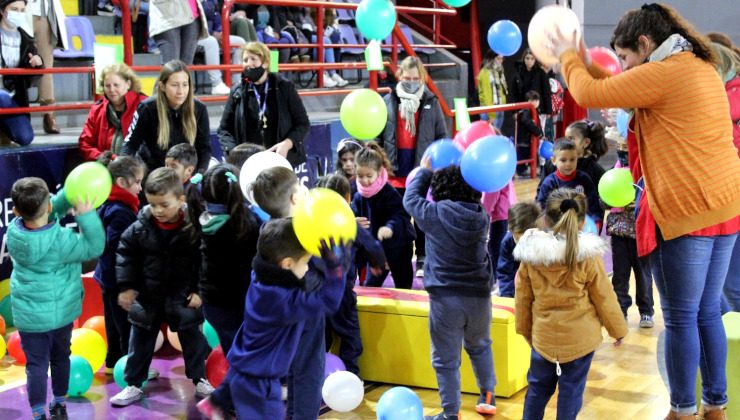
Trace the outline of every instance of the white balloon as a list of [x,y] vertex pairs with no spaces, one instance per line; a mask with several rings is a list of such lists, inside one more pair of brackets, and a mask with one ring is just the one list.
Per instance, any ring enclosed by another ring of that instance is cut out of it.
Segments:
[[154,353],[160,350],[163,345],[164,341],[164,334],[163,336],[161,329],[158,333],[155,345]]
[[176,332],[173,332],[168,326],[167,331],[167,337],[168,341],[172,346],[174,348],[179,351],[182,351],[182,347],[180,341],[179,342],[179,337]]
[[364,397],[364,387],[362,381],[353,373],[346,371],[337,371],[328,376],[324,382],[322,390],[322,396],[324,401],[332,410],[340,412],[348,412],[353,410],[359,406],[362,402]]
[[255,203],[251,189],[251,185],[262,171],[274,167],[284,167],[293,171],[293,168],[286,158],[274,152],[267,151],[263,151],[255,154],[248,158],[243,165],[240,172],[240,186],[244,195],[250,202]]
[[575,30],[578,42],[580,42],[581,32],[581,27],[577,15],[570,9],[566,7],[554,5],[550,5],[542,8],[536,12],[529,24],[528,31],[528,41],[529,47],[540,62],[545,65],[550,66],[559,62],[559,57],[555,57],[548,48],[549,41],[548,37],[548,33],[555,34],[558,28],[564,36],[570,38]]

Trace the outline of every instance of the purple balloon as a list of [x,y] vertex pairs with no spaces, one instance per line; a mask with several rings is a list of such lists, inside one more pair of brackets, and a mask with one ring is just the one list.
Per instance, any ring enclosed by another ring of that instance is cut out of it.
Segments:
[[337,356],[331,353],[327,352],[326,354],[325,367],[324,380],[330,375],[335,372],[340,371],[346,371],[345,365],[341,359]]

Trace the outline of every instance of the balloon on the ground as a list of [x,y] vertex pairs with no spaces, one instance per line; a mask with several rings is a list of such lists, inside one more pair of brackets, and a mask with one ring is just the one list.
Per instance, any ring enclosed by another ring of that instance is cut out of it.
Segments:
[[464,151],[473,143],[482,138],[496,135],[496,132],[491,124],[487,121],[480,120],[472,123],[470,126],[465,129],[458,132],[453,141],[456,144]]
[[632,176],[630,170],[626,168],[614,168],[605,172],[601,178],[598,185],[598,193],[602,200],[608,205],[612,207],[623,207],[633,202],[635,198],[635,191]]
[[8,295],[0,301],[0,315],[4,318],[5,322],[8,327],[14,327],[14,320],[12,310],[12,296]]
[[240,186],[244,195],[250,202],[255,203],[251,189],[251,185],[262,171],[274,167],[282,167],[293,170],[292,166],[285,157],[277,153],[269,151],[263,151],[254,154],[247,159],[243,165],[240,172]]
[[424,156],[428,156],[431,161],[431,165],[433,170],[441,169],[451,165],[459,165],[463,150],[450,139],[435,140],[431,145],[430,144],[424,153]]
[[70,355],[70,365],[69,382],[68,395],[76,397],[85,394],[89,389],[93,381],[93,372],[91,366],[84,358],[74,355]]
[[179,337],[176,332],[173,332],[168,325],[167,332],[167,339],[171,346],[178,351],[182,351],[182,347],[180,341],[179,342]]
[[345,242],[356,239],[357,223],[354,215],[345,198],[332,190],[324,188],[316,188],[309,191],[305,198],[295,207],[292,222],[297,237],[304,248],[313,255],[320,256],[320,241],[324,239],[328,245],[332,237],[337,245],[341,241]]
[[603,47],[592,47],[587,51],[589,51],[592,61],[613,75],[619,74],[622,71],[620,61],[616,54],[610,49]]
[[509,20],[499,20],[490,27],[487,34],[487,40],[491,50],[500,55],[505,56],[510,56],[516,53],[521,46],[522,40],[522,34],[517,24]]
[[586,233],[590,233],[595,235],[599,235],[598,229],[596,224],[594,220],[590,215],[586,215],[583,230]]
[[85,321],[82,327],[94,330],[99,333],[107,343],[107,336],[105,326],[105,321],[103,316],[97,315],[99,316],[94,316]]
[[335,411],[342,412],[348,412],[354,410],[362,403],[364,395],[364,387],[362,381],[353,373],[346,371],[337,371],[328,376],[325,380],[322,389],[322,396],[324,401],[328,407]]
[[[129,384],[125,380],[125,370],[128,358],[128,354],[119,359],[116,363],[114,367],[114,381],[121,389],[125,388]],[[148,381],[148,377],[147,376],[141,386],[142,389]]]
[[378,420],[423,420],[423,407],[420,399],[411,389],[404,387],[394,387],[385,392],[377,403],[376,412]]
[[203,333],[206,338],[209,346],[213,349],[220,345],[220,340],[216,331],[212,325],[206,320],[203,325]]
[[164,336],[161,330],[157,332],[158,333],[155,344],[154,352],[156,352],[160,350],[164,343]]
[[387,108],[383,99],[377,92],[369,89],[357,89],[346,96],[343,100],[340,109],[340,120],[345,130],[353,137],[362,140],[368,140],[373,139],[379,136],[385,128],[387,120]]
[[0,336],[4,336],[6,332],[6,325],[4,317],[1,314],[0,317]]
[[336,355],[327,351],[325,358],[325,365],[324,378],[326,378],[332,374],[332,373],[342,371],[346,371],[346,367],[343,361]]
[[25,365],[27,360],[21,344],[21,339],[18,331],[14,331],[10,336],[7,343],[7,351],[9,355],[15,359],[16,364],[21,365]]
[[548,141],[543,141],[540,143],[539,152],[539,156],[544,159],[551,159],[553,155],[553,143]]
[[442,0],[444,3],[451,7],[453,7],[457,8],[462,7],[468,4],[472,0]]
[[110,173],[106,167],[99,163],[95,162],[86,162],[73,169],[67,177],[64,184],[64,192],[68,202],[74,205],[79,202],[83,202],[88,198],[95,198],[94,207],[98,207],[105,202],[110,194],[112,186],[112,182]]
[[72,331],[71,342],[71,354],[80,356],[86,360],[90,365],[94,372],[97,372],[104,364],[107,351],[107,346],[104,339],[94,330],[87,328],[79,328]]
[[211,353],[206,360],[206,377],[213,387],[218,387],[223,381],[229,369],[229,364],[223,352],[222,348],[219,344]]
[[581,32],[580,23],[576,14],[570,9],[566,7],[554,5],[550,5],[542,8],[536,12],[529,24],[528,29],[528,44],[533,53],[542,64],[549,66],[559,62],[559,57],[555,57],[548,48],[549,41],[548,34],[555,34],[558,29],[569,40],[575,32],[577,42],[580,42]]
[[369,40],[384,40],[392,31],[396,23],[396,11],[393,3],[388,0],[362,0],[357,7],[355,14],[355,20],[357,28],[364,37]]
[[460,163],[462,176],[469,185],[481,192],[493,192],[498,191],[505,187],[512,178],[516,168],[516,151],[512,142],[504,136],[490,136],[477,141],[466,150]]
[[5,355],[7,348],[7,346],[4,338],[3,335],[0,334],[0,359]]

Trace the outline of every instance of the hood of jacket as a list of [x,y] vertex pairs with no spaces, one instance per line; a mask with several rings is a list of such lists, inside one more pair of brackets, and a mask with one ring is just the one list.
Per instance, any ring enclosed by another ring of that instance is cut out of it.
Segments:
[[436,204],[439,218],[448,222],[439,225],[440,228],[445,230],[451,240],[459,247],[466,247],[469,245],[471,236],[475,237],[485,228],[488,222],[488,217],[485,211],[481,205],[476,203],[471,203],[459,202],[448,200],[444,200]]
[[[17,217],[11,222],[14,228],[8,230],[8,241],[12,243],[12,257],[20,263],[26,266],[33,265],[43,260],[47,255],[52,247],[56,244],[55,237],[58,235],[61,228],[57,222],[52,222],[43,227],[38,229],[30,230],[24,226],[21,218]],[[32,232],[32,234],[27,233]]]

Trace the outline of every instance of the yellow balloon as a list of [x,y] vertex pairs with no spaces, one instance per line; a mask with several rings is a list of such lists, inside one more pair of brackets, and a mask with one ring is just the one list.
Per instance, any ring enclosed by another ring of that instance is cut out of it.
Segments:
[[87,328],[79,328],[72,331],[71,344],[71,354],[79,356],[85,359],[90,365],[94,372],[97,372],[103,365],[105,361],[107,349],[106,343],[99,333],[94,330]]
[[320,256],[320,242],[323,238],[328,244],[332,237],[337,244],[341,240],[346,241],[355,239],[357,231],[357,225],[354,214],[346,200],[333,190],[322,188],[317,188],[310,191],[295,209],[292,221],[295,232],[302,246],[312,255]]
[[2,335],[0,335],[0,358],[1,358],[5,355],[7,347],[6,348],[6,343]]
[[0,281],[0,300],[4,299],[5,297],[9,295],[10,291],[10,279],[8,278]]

